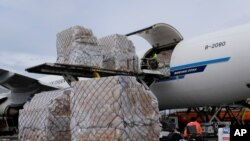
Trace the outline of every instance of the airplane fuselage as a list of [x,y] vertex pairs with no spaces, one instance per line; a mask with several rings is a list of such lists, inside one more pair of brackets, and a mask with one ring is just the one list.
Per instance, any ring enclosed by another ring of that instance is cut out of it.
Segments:
[[204,106],[219,105],[231,103],[249,98],[250,96],[250,25],[245,25],[217,32],[194,38],[181,41],[174,49],[171,58],[170,64],[171,76],[170,78],[157,81],[150,87],[159,100],[160,109],[182,108]]
[[[158,80],[150,86],[151,89],[159,100],[159,106],[160,110],[178,108],[183,108],[205,106],[210,106],[226,104],[244,100],[250,97],[250,25],[245,25],[217,32],[194,38],[182,40],[174,47],[170,62],[170,66],[171,74],[170,78]],[[7,100],[1,103],[0,110],[0,115],[6,114],[6,109],[9,105],[25,103],[30,96],[36,92],[31,89],[30,92],[20,93],[15,92],[2,94],[0,98],[3,100],[7,98]],[[42,81],[48,83],[43,83],[46,85],[52,86],[56,88],[70,87],[62,77],[48,76],[38,82],[43,85]],[[157,34],[161,39],[163,34]],[[167,32],[172,32],[171,30],[167,30]],[[164,34],[168,36],[170,34]]]

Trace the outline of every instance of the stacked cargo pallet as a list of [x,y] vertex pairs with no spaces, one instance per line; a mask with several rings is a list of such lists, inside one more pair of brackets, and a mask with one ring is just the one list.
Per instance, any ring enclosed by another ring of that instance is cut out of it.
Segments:
[[158,67],[159,69],[158,70],[163,74],[169,76],[170,74],[170,67],[169,69],[170,63],[171,55],[173,51],[174,50],[168,50],[160,52],[157,56],[157,59],[159,63],[159,67]]
[[109,69],[136,72],[138,72],[138,58],[135,52],[135,48],[133,44],[126,36],[117,34],[112,35],[108,36],[102,38],[97,41],[96,37],[93,34],[91,30],[80,26],[74,26],[57,34],[57,63],[67,64],[80,65],[90,66]]
[[49,141],[47,140],[54,141],[67,141],[71,140],[70,127],[70,96],[71,90],[59,90],[57,91],[45,92],[37,94],[33,97],[31,101],[25,104],[23,110],[20,110],[19,117],[19,140],[22,141]]
[[97,79],[91,79],[83,81],[74,82],[72,88],[67,90],[61,90],[36,94],[31,101],[25,104],[24,109],[20,111],[19,122],[19,140],[24,141],[28,140],[33,141],[42,141],[46,140],[55,141],[101,141],[135,141],[139,140],[148,141],[157,141],[160,133],[158,103],[156,98],[151,91],[145,89],[141,84],[137,82],[135,77],[123,76],[116,76],[112,77],[109,77]]
[[104,68],[108,68],[116,70],[122,70],[127,71],[138,72],[138,57],[135,52],[135,48],[133,44],[126,36],[117,34],[113,34],[115,35],[111,35],[103,37],[98,40],[98,44],[101,46],[102,46],[106,47],[109,52],[106,54],[105,54],[103,62]]
[[[23,110],[20,110],[19,123],[19,140],[24,141],[42,141],[46,140],[55,141],[120,141],[157,141],[160,135],[158,101],[151,91],[146,90],[144,86],[137,82],[136,77],[124,76],[114,76],[97,79],[90,79],[72,83],[72,88],[68,89],[41,93],[35,95],[30,102],[25,103]],[[135,48],[130,40],[125,36],[116,34],[104,37],[97,41],[91,30],[79,26],[75,26],[57,34],[57,52],[58,56],[57,63],[91,66],[116,70],[120,70],[138,72],[138,58],[135,52]]]
[[103,66],[103,51],[99,46],[87,44],[75,44],[73,48],[71,49],[69,57],[69,64],[78,65],[92,66],[102,68]]
[[[94,49],[95,48],[97,47],[97,39],[93,34],[91,29],[88,29],[81,26],[73,26],[57,34],[57,41],[56,45],[57,49],[57,63],[67,64],[70,63],[74,63],[74,59],[78,59],[76,58],[69,58],[71,53],[71,52],[75,53],[75,47],[84,50],[89,51],[83,47],[85,47],[85,45],[92,45]],[[85,56],[79,59],[83,59],[90,59]],[[99,48],[95,49],[98,50],[98,49]],[[80,49],[79,52],[81,51]]]
[[114,77],[110,77],[98,79],[93,79],[86,81],[75,82],[73,85],[74,90],[74,94],[71,99],[71,137],[73,141],[140,141],[158,141],[160,131],[159,122],[159,118],[158,103],[156,98],[151,91],[145,89],[141,84],[137,82],[135,77],[121,76],[116,76]]

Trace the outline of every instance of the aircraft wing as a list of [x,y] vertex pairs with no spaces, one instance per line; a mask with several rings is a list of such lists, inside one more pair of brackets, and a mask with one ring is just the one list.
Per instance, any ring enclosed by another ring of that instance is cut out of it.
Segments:
[[37,80],[33,78],[32,78],[19,74],[3,69],[0,68],[0,85],[9,90],[13,93],[24,93],[30,91],[34,91],[38,92],[45,91],[53,90],[57,89],[57,88],[43,84],[42,84]]

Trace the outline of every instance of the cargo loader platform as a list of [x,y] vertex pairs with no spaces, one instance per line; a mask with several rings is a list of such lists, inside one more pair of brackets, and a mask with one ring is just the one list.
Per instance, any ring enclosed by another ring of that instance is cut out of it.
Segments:
[[105,77],[117,75],[120,75],[135,76],[139,74],[129,71],[114,70],[101,68],[97,67],[80,65],[65,64],[51,63],[45,63],[43,64],[32,67],[26,69],[26,71],[33,73],[45,74],[56,75],[70,75],[75,77],[79,77],[94,78],[94,77],[93,73],[95,72],[99,73],[101,77]]
[[55,75],[59,75],[64,77],[66,79],[65,77],[71,77],[71,82],[73,81],[77,81],[78,79],[78,77],[93,78],[95,77],[94,72],[98,73],[101,77],[105,77],[119,75],[134,76],[139,77],[143,76],[155,78],[159,79],[169,77],[160,73],[151,73],[153,72],[148,73],[144,71],[138,72],[140,73],[130,71],[120,70],[116,70],[101,68],[92,66],[78,65],[67,64],[51,63],[44,63],[39,65],[31,67],[26,69],[27,72],[43,74]]

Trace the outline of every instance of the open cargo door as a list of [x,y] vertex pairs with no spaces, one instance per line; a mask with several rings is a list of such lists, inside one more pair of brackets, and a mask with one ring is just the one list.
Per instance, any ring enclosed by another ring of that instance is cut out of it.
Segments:
[[167,46],[172,44],[176,44],[182,40],[183,40],[183,38],[179,32],[176,29],[169,25],[164,23],[159,23],[154,25],[137,31],[127,34],[125,35],[127,36],[136,35],[140,36],[146,40],[150,43],[152,47],[157,48]]
[[[152,47],[152,48],[147,51],[144,55],[141,62],[141,70],[143,71],[147,70],[147,72],[150,71],[154,74],[160,73],[159,72],[167,77],[170,75],[169,68],[170,61],[173,50],[178,43],[183,40],[183,38],[181,34],[173,27],[167,24],[163,23],[159,23],[140,30],[127,34],[126,35],[126,36],[137,35],[145,39]],[[157,62],[154,61],[156,60],[151,60],[157,56]]]

